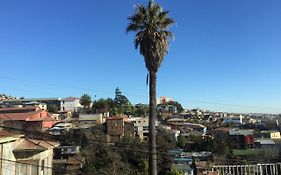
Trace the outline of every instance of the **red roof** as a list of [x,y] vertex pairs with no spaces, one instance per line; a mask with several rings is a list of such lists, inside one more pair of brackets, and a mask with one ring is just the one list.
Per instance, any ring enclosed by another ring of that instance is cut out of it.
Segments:
[[25,121],[54,121],[54,119],[52,117],[48,116],[47,117],[39,118],[34,118],[28,119]]
[[34,115],[44,112],[44,110],[41,109],[33,112],[19,113],[8,113],[0,114],[0,119],[4,120],[8,120],[23,121],[41,121],[50,120],[49,114],[45,111],[47,113],[47,116],[38,117]]
[[0,114],[0,119],[5,120],[25,120],[29,117],[28,114],[29,113],[8,113],[4,114]]
[[50,141],[41,140],[31,139],[24,138],[22,139],[21,139],[19,143],[14,150],[14,151],[18,151],[31,150],[31,149],[36,150],[45,150],[51,148],[58,147],[59,145],[59,143]]

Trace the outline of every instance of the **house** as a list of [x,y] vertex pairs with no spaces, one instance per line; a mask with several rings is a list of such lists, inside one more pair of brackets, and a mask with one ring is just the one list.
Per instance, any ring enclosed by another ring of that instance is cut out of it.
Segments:
[[210,133],[213,137],[222,139],[226,137],[228,135],[229,131],[230,129],[231,131],[231,128],[227,128],[221,127],[219,128],[218,128],[210,130]]
[[254,136],[253,130],[239,129],[236,128],[234,129],[229,130],[229,134],[232,146],[232,148],[240,149],[244,149],[248,147],[253,147],[254,143]]
[[8,108],[0,109],[0,119],[3,124],[4,127],[16,129],[22,129],[41,132],[46,130],[52,127],[52,125],[58,122],[57,120],[53,119],[47,111],[39,108],[37,107],[31,107],[33,108],[27,107],[29,108]]
[[66,97],[68,98],[64,98],[59,101],[61,101],[60,106],[60,111],[64,111],[62,112],[69,111],[74,111],[76,112],[83,107],[80,103],[80,99],[75,97]]
[[57,107],[55,108],[60,109],[61,99],[62,98],[27,98],[25,99],[12,99],[4,100],[2,101],[2,105],[6,107],[11,107],[17,105],[21,105],[23,106],[27,103],[33,102],[37,102],[47,104],[47,106],[51,105]]
[[102,114],[80,114],[78,120],[79,127],[85,127],[89,126],[87,127],[93,126],[97,124],[101,124],[105,123],[105,120]]
[[227,116],[223,118],[223,124],[242,124],[243,122],[243,120],[244,116],[242,115],[229,115],[231,116]]
[[38,108],[43,109],[47,110],[47,104],[34,101],[35,102],[28,102],[24,103],[24,107],[40,107]]
[[186,120],[182,118],[178,118],[176,117],[174,118],[168,119],[167,122],[169,124],[183,124],[187,121]]
[[158,104],[157,106],[157,110],[160,114],[164,112],[168,112],[172,114],[178,113],[177,112],[177,107],[173,105],[163,104]]
[[[128,121],[132,123],[133,123],[135,131],[136,131],[136,136],[140,138],[142,140],[147,140],[148,138],[149,128],[148,130],[149,122],[149,118],[147,117],[140,117],[138,118],[130,118]],[[157,123],[156,124],[157,126]]]
[[56,142],[52,142],[25,138],[23,135],[19,135],[10,133],[4,131],[0,131],[1,160],[0,167],[0,174],[19,175],[23,174],[26,175],[52,175],[53,148],[54,148],[60,145]]
[[116,141],[120,139],[120,138],[124,136],[124,124],[125,126],[124,118],[120,116],[115,116],[107,119],[106,123],[107,137],[107,141],[110,142]]
[[119,115],[121,116],[115,116],[107,118],[106,123],[107,141],[108,142],[110,143],[113,142],[120,140],[121,138],[125,136],[130,137],[134,137],[135,135],[134,128],[134,124],[128,121],[128,118],[125,116]]
[[264,138],[277,139],[281,139],[280,132],[279,131],[269,130],[267,131],[261,131],[261,137]]
[[186,120],[185,119],[177,118],[172,118],[167,121],[168,125],[171,126],[172,131],[173,130],[179,130],[183,132],[194,131],[202,132],[202,134],[207,132],[207,127],[201,124],[186,122],[185,122]]
[[264,129],[269,130],[280,130],[279,120],[271,118],[264,118],[260,120],[260,122]]
[[55,124],[48,130],[49,134],[54,135],[61,135],[66,132],[68,132],[72,127],[73,129],[73,124],[71,123],[63,122],[59,122]]

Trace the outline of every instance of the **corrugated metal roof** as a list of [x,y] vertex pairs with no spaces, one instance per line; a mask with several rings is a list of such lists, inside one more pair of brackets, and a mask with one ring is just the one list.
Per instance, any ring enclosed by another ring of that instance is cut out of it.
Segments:
[[275,144],[274,140],[270,139],[258,139],[254,142],[257,142],[261,144],[267,145],[270,144],[270,145]]
[[253,135],[253,130],[247,130],[235,129],[231,129],[233,130],[229,130],[229,135],[242,135],[246,136],[249,135]]

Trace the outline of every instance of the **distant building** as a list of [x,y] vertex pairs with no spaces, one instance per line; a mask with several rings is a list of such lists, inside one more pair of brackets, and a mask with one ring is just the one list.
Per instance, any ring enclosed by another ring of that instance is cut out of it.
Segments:
[[61,99],[60,107],[60,111],[74,111],[76,112],[83,107],[80,103],[80,99],[75,97],[67,97],[69,98],[65,98]]
[[232,129],[230,130],[229,131],[230,138],[231,140],[232,148],[240,149],[244,149],[248,147],[253,147],[254,143],[254,137],[253,130],[239,129]]
[[167,120],[167,124],[172,127],[170,128],[173,130],[190,131],[197,131],[202,132],[202,134],[206,132],[207,129],[206,126],[202,125],[203,124],[192,123],[186,122],[186,120],[185,119],[177,118],[174,118]]
[[244,119],[243,115],[238,115],[236,116],[233,115],[225,117],[223,119],[223,124],[227,124],[229,123],[232,124],[230,123],[235,124],[242,124],[243,122],[243,117]]
[[60,122],[55,124],[52,126],[53,127],[48,130],[49,134],[54,135],[61,135],[67,132],[72,128],[73,128],[73,124],[71,123],[64,122]]
[[173,114],[177,113],[177,107],[173,105],[162,104],[158,104],[157,107],[157,112],[160,113],[161,116],[161,113],[169,113]]
[[60,145],[56,142],[46,142],[48,141],[30,139],[26,138],[22,135],[18,135],[2,131],[0,131],[0,146],[2,147],[1,151],[1,155],[0,174],[7,175],[52,175],[53,148],[54,148]]
[[147,140],[148,138],[149,128],[148,130],[149,122],[149,118],[147,117],[142,117],[138,118],[133,118],[128,120],[133,123],[133,124],[135,128],[137,138],[138,137],[142,140]]
[[281,139],[280,132],[279,131],[275,131],[269,130],[267,131],[261,131],[261,136],[262,138],[277,139]]
[[106,123],[107,141],[108,142],[114,142],[119,140],[123,137],[125,136],[129,137],[133,137],[135,136],[134,127],[133,123],[129,122],[128,121],[127,117],[123,116],[115,116],[107,118]]
[[231,128],[218,128],[210,130],[210,133],[213,137],[222,139],[226,137],[229,133],[229,130],[231,130]]
[[119,140],[120,138],[124,136],[124,124],[125,126],[124,118],[119,116],[115,116],[107,119],[106,123],[107,133],[107,141],[110,142]]
[[164,104],[168,102],[173,101],[173,99],[168,97],[162,96],[159,98],[157,98],[157,104]]
[[78,120],[80,128],[82,126],[93,126],[97,124],[101,124],[105,123],[105,119],[102,114],[80,114]]
[[58,121],[51,117],[49,113],[45,110],[39,109],[41,108],[37,108],[33,107],[35,108],[6,108],[0,109],[0,120],[3,126],[18,129],[24,129],[32,131],[36,131],[40,132],[45,131],[53,126],[53,124],[57,123]]
[[60,109],[61,102],[61,98],[29,98],[25,99],[13,99],[3,100],[1,104],[2,106],[7,107],[11,107],[20,105],[24,106],[24,105],[32,102],[45,103],[48,107],[48,105],[52,105],[56,107],[58,109]]

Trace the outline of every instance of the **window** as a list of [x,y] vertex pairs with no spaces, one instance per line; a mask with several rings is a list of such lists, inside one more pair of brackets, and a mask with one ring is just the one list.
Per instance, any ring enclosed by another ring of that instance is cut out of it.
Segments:
[[45,164],[45,160],[42,160],[41,167],[41,173],[43,171],[42,175],[43,174],[44,175],[45,174],[44,171]]

